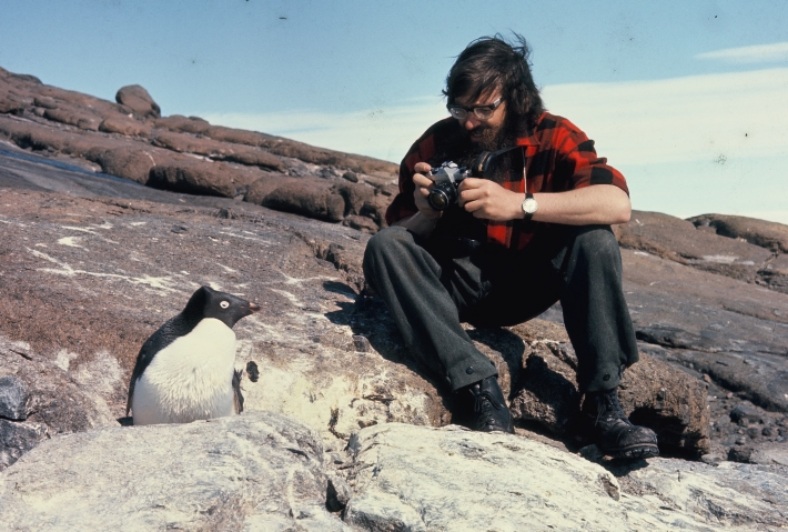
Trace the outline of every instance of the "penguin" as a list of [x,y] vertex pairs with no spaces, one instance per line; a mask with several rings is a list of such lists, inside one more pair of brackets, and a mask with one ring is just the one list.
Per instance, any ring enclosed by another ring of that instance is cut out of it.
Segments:
[[258,305],[230,294],[203,286],[194,292],[183,310],[166,322],[144,342],[138,355],[129,385],[126,415],[132,414],[134,425],[166,423],[185,423],[240,413],[244,407],[240,387],[240,373],[234,369],[236,349],[236,336],[232,328],[239,320],[259,310]]

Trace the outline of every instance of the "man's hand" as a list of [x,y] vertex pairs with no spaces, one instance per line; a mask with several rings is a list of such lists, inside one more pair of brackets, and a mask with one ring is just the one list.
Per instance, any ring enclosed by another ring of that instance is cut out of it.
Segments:
[[462,181],[459,188],[459,203],[462,208],[477,218],[501,222],[523,217],[522,207],[523,193],[517,193],[506,189],[494,182],[486,179],[468,177]]
[[422,162],[418,162],[414,167],[415,172],[413,176],[413,182],[415,186],[414,195],[415,206],[423,216],[429,219],[436,220],[440,217],[442,213],[432,208],[429,204],[427,198],[429,195],[429,190],[433,184],[433,180],[426,175],[430,172],[431,167],[428,163]]
[[429,204],[427,198],[429,194],[429,190],[433,184],[433,180],[429,178],[426,174],[430,172],[431,167],[428,163],[420,162],[414,166],[415,172],[413,176],[413,182],[415,186],[414,195],[414,201],[418,212],[414,215],[395,222],[395,225],[404,227],[415,234],[425,237],[429,236],[435,228],[443,212],[434,210]]

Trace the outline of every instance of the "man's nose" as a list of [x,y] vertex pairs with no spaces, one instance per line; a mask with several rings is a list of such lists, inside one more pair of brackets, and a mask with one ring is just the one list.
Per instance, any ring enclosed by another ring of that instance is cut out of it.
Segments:
[[481,124],[481,121],[477,119],[473,113],[469,113],[463,122],[464,128],[469,131],[473,130]]

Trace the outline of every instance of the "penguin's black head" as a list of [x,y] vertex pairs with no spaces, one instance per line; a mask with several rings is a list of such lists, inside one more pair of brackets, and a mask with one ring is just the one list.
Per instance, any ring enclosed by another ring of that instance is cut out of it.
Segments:
[[241,319],[260,309],[258,305],[225,292],[218,291],[206,286],[202,286],[192,295],[183,312],[185,316],[201,318],[214,318],[221,321],[231,328]]

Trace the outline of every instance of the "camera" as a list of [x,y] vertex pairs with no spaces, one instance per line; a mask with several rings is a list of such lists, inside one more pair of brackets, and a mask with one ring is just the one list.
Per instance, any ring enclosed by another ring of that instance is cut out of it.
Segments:
[[485,177],[489,168],[490,163],[494,157],[510,149],[494,152],[484,151],[475,157],[470,167],[460,166],[452,161],[444,162],[431,170],[434,183],[429,192],[427,199],[429,204],[434,210],[442,211],[457,203],[459,195],[458,189],[463,180],[467,177]]
[[456,203],[458,199],[458,187],[463,180],[472,174],[467,168],[458,166],[455,162],[448,161],[443,163],[438,167],[432,169],[431,174],[433,178],[434,184],[430,189],[427,199],[429,204],[434,210],[441,211]]
[[514,146],[492,151],[482,151],[472,158],[469,166],[461,166],[452,161],[445,161],[430,171],[434,183],[429,192],[427,199],[429,204],[434,210],[443,211],[457,203],[459,196],[458,188],[464,179],[468,177],[488,178],[493,179],[498,175],[505,173],[512,175],[525,174],[525,159],[522,147],[518,146]]

